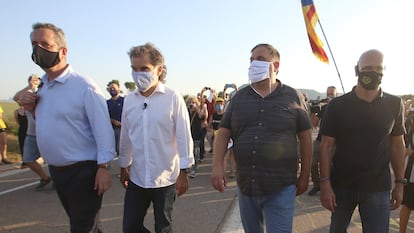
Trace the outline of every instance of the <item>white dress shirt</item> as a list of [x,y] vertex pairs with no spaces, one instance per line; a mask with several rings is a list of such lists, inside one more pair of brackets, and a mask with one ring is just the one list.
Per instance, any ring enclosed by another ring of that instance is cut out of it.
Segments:
[[135,184],[144,188],[156,188],[168,186],[175,183],[181,169],[188,168],[194,163],[193,149],[193,145],[190,128],[190,123],[188,111],[183,97],[175,91],[159,83],[155,90],[150,96],[146,97],[140,94],[138,90],[131,93],[125,97],[122,115],[122,123],[120,141],[120,150],[119,163],[121,168],[125,168],[130,166],[130,180]]
[[66,166],[81,161],[91,160],[95,161],[99,164],[110,162],[115,157],[115,146],[112,126],[110,122],[106,101],[96,84],[90,79],[78,74],[69,65],[66,70],[50,83],[46,74],[42,78],[43,85],[38,92],[39,97],[36,107],[36,133],[39,149],[42,156],[48,164],[56,166]]

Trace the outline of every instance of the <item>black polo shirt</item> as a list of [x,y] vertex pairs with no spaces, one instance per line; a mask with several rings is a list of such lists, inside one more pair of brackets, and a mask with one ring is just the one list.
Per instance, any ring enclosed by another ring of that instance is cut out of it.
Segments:
[[346,187],[355,191],[361,191],[374,192],[391,190],[391,182],[389,165],[390,161],[390,140],[391,136],[403,135],[405,131],[403,123],[403,103],[401,98],[385,93],[381,91],[378,97],[369,103],[357,97],[354,90],[332,100],[327,107],[320,130],[322,134],[335,138],[336,146],[335,152],[332,159],[331,180],[333,187],[338,186]]
[[228,106],[224,115],[221,121],[220,126],[231,130],[231,136],[234,142],[234,153],[237,166],[237,182],[240,189],[245,195],[254,196],[271,194],[288,185],[295,184],[297,177],[298,146],[297,139],[297,133],[311,128],[311,124],[304,100],[301,93],[277,80],[279,84],[278,88],[267,97],[263,98],[258,94],[249,86],[242,89],[237,92]]

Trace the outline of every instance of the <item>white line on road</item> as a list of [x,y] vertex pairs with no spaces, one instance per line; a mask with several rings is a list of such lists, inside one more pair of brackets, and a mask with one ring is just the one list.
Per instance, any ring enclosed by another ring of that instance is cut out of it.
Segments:
[[39,183],[39,181],[34,182],[30,183],[20,186],[7,190],[0,192],[0,196],[1,196],[8,193],[15,191],[31,186]]

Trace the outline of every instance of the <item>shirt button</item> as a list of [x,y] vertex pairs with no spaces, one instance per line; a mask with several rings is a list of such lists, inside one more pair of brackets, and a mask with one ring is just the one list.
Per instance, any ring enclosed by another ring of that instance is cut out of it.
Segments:
[[255,136],[254,139],[257,140],[258,138],[258,136]]
[[250,180],[253,182],[255,182],[255,179]]
[[253,149],[252,154],[256,154],[256,151],[254,150]]
[[262,110],[261,108],[260,112],[264,112],[263,108]]
[[256,166],[254,165],[252,167],[254,170]]
[[260,126],[262,126],[262,123],[260,122],[257,124]]

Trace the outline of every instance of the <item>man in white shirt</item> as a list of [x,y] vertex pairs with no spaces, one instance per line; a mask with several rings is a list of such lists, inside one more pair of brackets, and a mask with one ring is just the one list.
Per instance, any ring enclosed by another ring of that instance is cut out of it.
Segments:
[[142,225],[148,208],[153,202],[155,221],[155,232],[172,233],[172,224],[171,214],[176,195],[180,196],[188,190],[189,182],[187,172],[194,162],[193,149],[193,144],[191,136],[189,116],[184,99],[180,94],[164,85],[166,73],[166,69],[163,56],[153,44],[148,43],[144,45],[133,47],[128,53],[131,61],[132,77],[138,89],[125,97],[122,118],[119,161],[121,169],[121,176],[120,181],[126,189],[124,204],[123,233],[151,232]]

